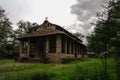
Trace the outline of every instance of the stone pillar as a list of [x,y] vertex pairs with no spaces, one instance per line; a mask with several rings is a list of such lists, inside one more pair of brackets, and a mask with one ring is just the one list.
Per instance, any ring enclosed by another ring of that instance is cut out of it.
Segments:
[[77,47],[76,42],[74,43],[75,47],[74,45],[75,51],[75,59],[77,56]]
[[75,43],[73,41],[73,53],[75,56]]
[[29,57],[30,49],[30,40],[28,40],[27,49],[27,57]]
[[46,37],[46,54],[50,53],[49,52],[49,37]]
[[79,53],[81,56],[81,51],[80,53],[81,49],[79,44]]
[[39,53],[39,46],[38,42],[39,44],[38,40],[36,40],[35,45],[35,57],[38,57]]
[[76,54],[79,54],[78,49],[78,42],[76,45]]
[[61,37],[62,36],[58,35],[56,37],[56,51],[57,55],[59,53],[61,53]]
[[71,53],[72,47],[71,41],[69,42],[70,46],[69,52],[71,55],[72,51]]
[[76,44],[76,55],[77,53],[77,42]]
[[61,50],[62,52],[61,47],[61,36],[60,35],[56,35],[56,53],[55,62],[57,63],[61,62],[60,58]]
[[82,48],[82,56],[84,59],[84,56],[85,52],[84,54],[85,50],[83,46]]
[[73,40],[73,52],[75,58],[76,56],[75,46],[75,42]]
[[73,42],[71,40],[71,54],[73,54]]
[[19,53],[20,58],[21,56],[21,55],[23,51],[23,43],[24,42],[20,41]]
[[65,49],[65,54],[67,54],[67,37],[65,40],[65,48],[64,51]]
[[81,45],[79,45],[79,53],[81,56]]
[[78,53],[80,56],[80,45],[78,43]]

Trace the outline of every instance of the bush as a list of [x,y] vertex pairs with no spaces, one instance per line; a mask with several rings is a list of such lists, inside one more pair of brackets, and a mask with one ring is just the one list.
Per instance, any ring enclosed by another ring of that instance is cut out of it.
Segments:
[[[104,68],[102,64],[100,59],[87,59],[83,61],[74,61],[70,63],[66,64],[39,64],[41,63],[30,64],[26,63],[28,64],[14,65],[11,64],[10,66],[0,67],[0,80],[116,80],[116,61],[115,63],[114,59],[108,59],[107,62],[107,75],[104,75]],[[7,61],[3,61],[1,60],[0,62],[4,63],[2,64],[6,64],[9,62]]]
[[[102,62],[101,64],[97,62],[97,65],[94,61],[94,63],[90,63],[88,64],[87,62],[87,65],[77,65],[74,70],[75,71],[71,72],[69,79],[70,80],[117,80],[114,78],[116,78],[113,71],[114,70],[113,68],[112,70],[113,66],[110,66],[112,63],[113,65],[112,61],[110,61],[107,66],[109,66],[111,67],[108,67],[106,75],[105,74],[104,68],[102,66]],[[114,67],[114,68],[115,68],[115,64]]]

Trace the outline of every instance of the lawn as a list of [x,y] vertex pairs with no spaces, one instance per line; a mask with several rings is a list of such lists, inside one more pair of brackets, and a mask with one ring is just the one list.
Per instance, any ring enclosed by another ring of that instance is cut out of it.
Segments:
[[102,64],[100,59],[86,59],[82,61],[75,61],[65,64],[50,64],[34,63],[24,63],[14,62],[14,60],[4,59],[5,60],[0,60],[0,80],[104,80],[105,77],[109,78],[106,80],[116,80],[116,72],[115,70],[116,64],[114,59],[109,58],[107,61],[107,76],[104,76],[103,64]]
[[0,59],[0,65],[11,63],[14,63],[14,60],[10,59]]

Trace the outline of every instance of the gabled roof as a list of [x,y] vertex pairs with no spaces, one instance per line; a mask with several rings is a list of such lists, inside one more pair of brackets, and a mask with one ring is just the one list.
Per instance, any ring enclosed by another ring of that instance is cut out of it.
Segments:
[[[63,34],[81,43],[83,41],[81,40],[66,30],[60,26],[49,22],[48,20],[45,20],[42,24],[32,28],[32,29],[36,31],[33,32],[28,34],[24,34],[21,36],[17,38],[19,39],[32,37],[42,36],[56,34]],[[40,31],[40,29],[41,29],[41,30]]]

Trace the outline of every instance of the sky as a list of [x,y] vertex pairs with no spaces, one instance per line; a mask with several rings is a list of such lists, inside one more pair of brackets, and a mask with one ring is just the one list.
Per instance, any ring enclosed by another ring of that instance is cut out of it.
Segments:
[[95,26],[90,23],[96,23],[97,19],[98,20],[96,16],[96,13],[99,12],[106,10],[101,6],[103,5],[107,6],[108,0],[77,0],[77,3],[73,4],[71,7],[71,13],[75,15],[76,15],[76,19],[77,19],[75,24],[73,24],[73,26],[71,28],[75,25],[76,27],[73,29],[76,31],[81,31],[81,34],[82,32],[85,36],[86,35],[90,34],[93,30]]
[[0,5],[4,10],[5,8],[7,15],[8,13],[8,16],[12,22],[14,24],[15,24],[19,21],[21,20],[33,22],[38,22],[36,23],[41,24],[45,19],[45,17],[48,17],[48,20],[53,23],[63,26],[68,26],[75,21],[75,16],[73,15],[71,15],[71,10],[70,6],[76,2],[75,0],[0,0]]
[[10,20],[12,22],[15,29],[17,28],[17,22],[19,22],[21,20],[26,21],[35,22],[39,24],[41,24],[45,19],[45,17],[48,17],[48,20],[52,23],[59,25],[63,27],[64,25],[64,28],[73,33],[75,32],[79,32],[85,35],[86,35],[92,32],[94,27],[94,26],[90,24],[93,23],[97,21],[96,14],[96,12],[98,12],[102,10],[101,4],[106,2],[109,0],[0,0],[0,6],[7,11],[6,12],[6,13]]

